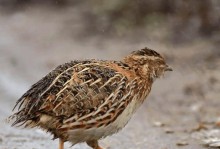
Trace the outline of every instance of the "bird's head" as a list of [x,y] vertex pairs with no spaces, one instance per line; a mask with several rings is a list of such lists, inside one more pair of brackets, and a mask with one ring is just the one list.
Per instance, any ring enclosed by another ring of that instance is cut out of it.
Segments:
[[145,48],[140,50],[132,52],[131,54],[124,58],[124,62],[128,64],[130,67],[134,68],[136,72],[143,76],[149,76],[153,79],[158,78],[163,75],[165,71],[172,71],[172,68],[167,65],[164,58],[158,53],[155,51],[148,48]]

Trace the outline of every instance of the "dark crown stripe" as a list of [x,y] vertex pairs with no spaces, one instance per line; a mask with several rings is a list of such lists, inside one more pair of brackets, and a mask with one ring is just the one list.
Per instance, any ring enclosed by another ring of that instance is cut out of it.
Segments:
[[140,56],[154,56],[161,57],[161,55],[155,51],[146,47],[145,48],[137,51],[132,52],[132,54],[134,54]]

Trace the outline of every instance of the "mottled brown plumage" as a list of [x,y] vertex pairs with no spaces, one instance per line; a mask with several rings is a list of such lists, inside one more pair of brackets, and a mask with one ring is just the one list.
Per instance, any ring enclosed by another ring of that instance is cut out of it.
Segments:
[[15,108],[18,107],[16,112],[9,118],[15,120],[12,125],[30,127],[39,127],[49,132],[54,135],[54,138],[58,138],[61,140],[60,145],[60,149],[63,149],[63,142],[70,141],[73,145],[82,142],[87,142],[88,145],[94,149],[102,149],[98,144],[98,140],[107,136],[115,133],[122,129],[128,122],[132,115],[145,99],[149,93],[154,79],[159,77],[165,72],[163,71],[171,70],[165,62],[162,56],[156,52],[147,48],[145,48],[138,51],[133,52],[121,61],[107,61],[95,60],[73,61],[59,66],[31,87],[16,103]]

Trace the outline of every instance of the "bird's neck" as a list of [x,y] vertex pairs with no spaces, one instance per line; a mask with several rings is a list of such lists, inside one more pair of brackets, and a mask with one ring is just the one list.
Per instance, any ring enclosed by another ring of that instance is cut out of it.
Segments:
[[152,77],[151,72],[152,70],[149,64],[149,67],[144,67],[148,65],[144,64],[145,65],[141,64],[141,62],[137,60],[134,60],[132,57],[128,56],[129,57],[125,57],[122,62],[128,65],[135,73],[135,74],[141,78],[141,80],[153,81],[153,77],[152,79],[151,75]]

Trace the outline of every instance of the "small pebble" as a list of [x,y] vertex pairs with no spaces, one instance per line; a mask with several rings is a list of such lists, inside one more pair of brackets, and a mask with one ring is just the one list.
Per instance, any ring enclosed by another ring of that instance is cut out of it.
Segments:
[[166,128],[165,131],[165,133],[169,134],[174,133],[174,130],[170,129],[171,128]]
[[193,131],[191,132],[203,130],[207,130],[208,129],[206,125],[202,123],[200,123],[199,125],[198,123],[198,126],[197,126],[191,130]]
[[165,124],[161,122],[157,121],[152,124],[157,127],[161,127],[165,126]]
[[211,137],[207,139],[205,139],[203,140],[203,144],[211,147],[220,147],[220,138],[215,137]]
[[184,146],[188,145],[188,143],[184,141],[179,141],[181,142],[177,142],[176,145],[179,146]]

